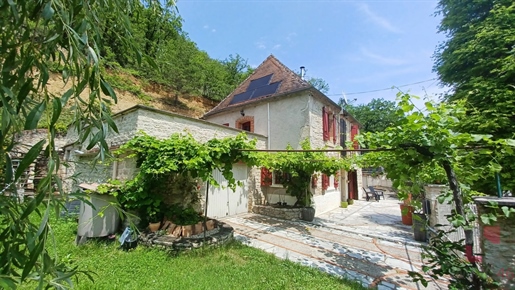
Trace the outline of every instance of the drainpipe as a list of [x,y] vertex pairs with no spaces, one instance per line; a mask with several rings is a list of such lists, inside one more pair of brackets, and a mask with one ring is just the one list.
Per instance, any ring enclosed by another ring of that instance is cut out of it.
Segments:
[[112,173],[112,177],[110,178],[114,180],[117,179],[118,165],[118,161],[114,161],[113,164]]
[[270,126],[270,103],[267,103],[267,140],[268,144],[267,145],[267,149],[271,149],[270,144],[271,144],[271,140],[270,131],[271,131]]

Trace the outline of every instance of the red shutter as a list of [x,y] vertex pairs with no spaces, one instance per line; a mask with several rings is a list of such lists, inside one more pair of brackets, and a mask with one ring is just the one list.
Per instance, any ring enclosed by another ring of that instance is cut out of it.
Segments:
[[327,190],[329,186],[329,178],[326,174],[322,174],[322,188],[323,190]]
[[272,172],[270,171],[266,168],[262,167],[261,170],[261,186],[268,186],[272,185]]
[[318,180],[318,176],[315,174],[312,176],[311,185],[312,188],[316,188],[317,186]]
[[359,149],[359,145],[357,141],[356,139],[355,141],[355,137],[358,133],[358,126],[354,124],[352,124],[351,127],[351,140],[353,143],[354,150],[355,149]]
[[323,115],[323,140],[325,141],[329,140],[329,128],[328,130],[329,124],[328,113],[325,108],[324,106],[322,111]]
[[337,122],[336,115],[334,115],[333,118],[332,135],[333,141],[335,145],[336,143],[336,132]]

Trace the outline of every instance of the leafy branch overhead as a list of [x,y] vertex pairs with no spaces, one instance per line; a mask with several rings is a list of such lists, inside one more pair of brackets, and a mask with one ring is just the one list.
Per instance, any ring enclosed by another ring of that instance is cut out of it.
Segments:
[[[307,151],[303,152],[281,152],[261,155],[260,160],[260,164],[264,167],[272,171],[278,171],[289,174],[289,178],[284,181],[283,186],[286,187],[286,192],[297,198],[297,205],[310,206],[312,194],[310,190],[311,179],[314,174],[326,174],[327,176],[334,175],[342,169],[346,170],[350,170],[352,166],[351,160],[337,156],[330,156],[323,152],[316,152]],[[302,141],[300,145],[303,150],[311,150],[310,141],[307,139]],[[288,145],[287,150],[292,150],[292,147]]]
[[163,140],[141,133],[122,146],[117,154],[128,154],[126,158],[136,157],[140,170],[136,179],[143,183],[149,177],[167,174],[174,172],[183,174],[188,173],[194,178],[199,178],[214,185],[219,185],[212,175],[214,170],[220,170],[223,175],[228,181],[228,186],[233,189],[237,185],[232,173],[232,165],[240,161],[250,166],[256,165],[258,161],[256,153],[242,150],[255,149],[256,139],[248,140],[246,134],[242,133],[234,137],[229,137],[222,139],[212,139],[204,143],[197,142],[190,134],[174,134],[169,138]]

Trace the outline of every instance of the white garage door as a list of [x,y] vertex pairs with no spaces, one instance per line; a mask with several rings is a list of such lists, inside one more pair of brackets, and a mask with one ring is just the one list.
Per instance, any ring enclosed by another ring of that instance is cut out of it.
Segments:
[[209,190],[208,211],[208,216],[213,218],[222,217],[229,215],[234,215],[240,213],[244,213],[248,212],[248,202],[247,171],[247,166],[244,164],[235,164],[233,167],[233,175],[236,181],[239,181],[244,185],[236,187],[236,192],[227,187],[227,181],[223,176],[220,171],[213,172],[213,176],[221,186],[217,188],[210,186]]

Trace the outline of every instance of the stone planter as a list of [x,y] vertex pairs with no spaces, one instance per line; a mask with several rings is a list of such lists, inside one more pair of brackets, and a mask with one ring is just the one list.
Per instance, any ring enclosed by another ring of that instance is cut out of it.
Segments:
[[304,207],[301,212],[301,216],[302,220],[311,222],[312,221],[314,220],[315,212],[315,208],[311,207]]
[[427,218],[425,214],[417,213],[412,213],[415,217],[412,222],[413,222],[413,226],[414,236],[415,241],[423,242],[427,242],[427,230],[426,228]]
[[[481,218],[479,218],[479,230],[481,250],[483,254],[483,264],[489,266],[494,280],[501,283],[500,289],[515,289],[515,271],[514,267],[515,263],[515,217],[512,213],[507,219],[500,208],[504,207],[515,208],[515,197],[478,197],[473,200],[476,203],[479,215],[490,213],[498,215],[497,221],[488,225],[483,223]],[[494,209],[490,208],[490,202],[494,202],[498,204],[499,208],[494,213]]]

